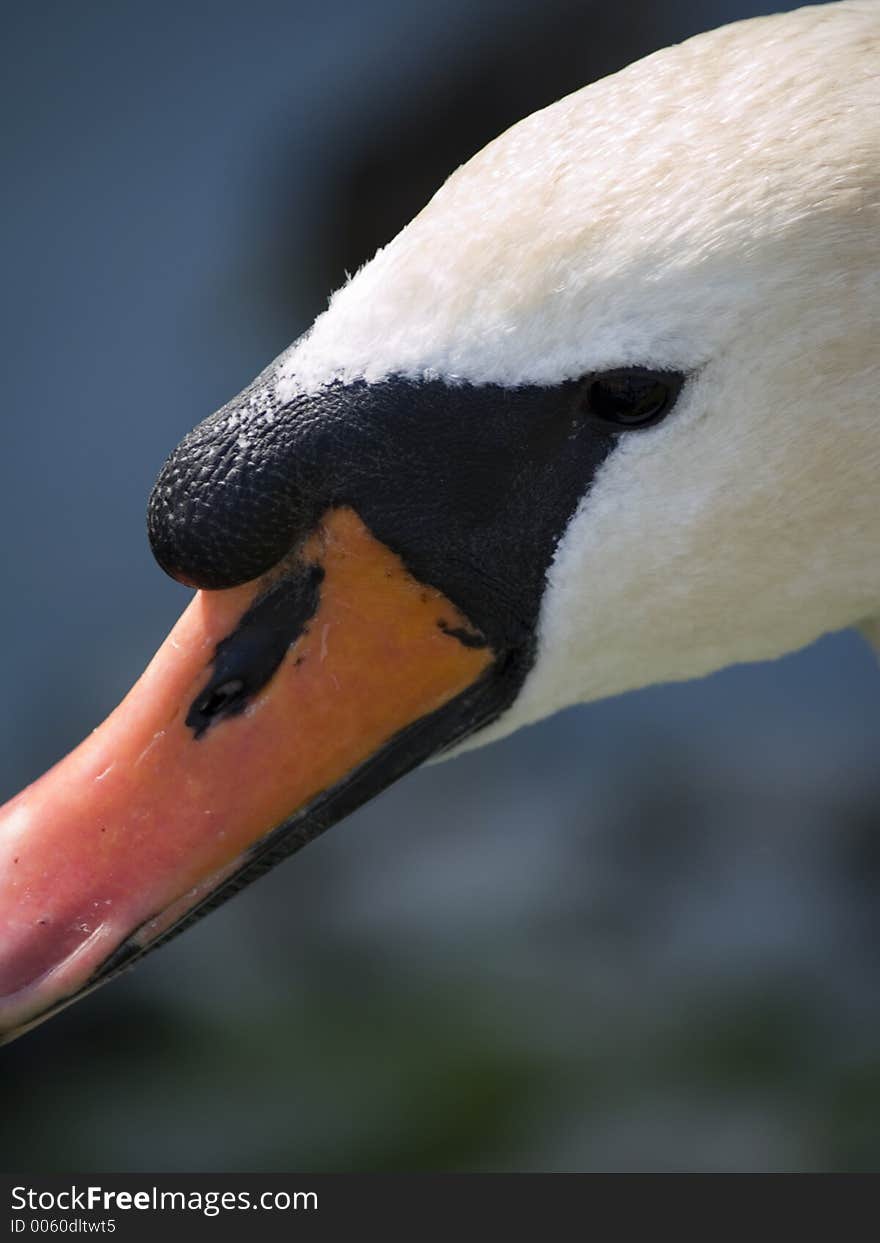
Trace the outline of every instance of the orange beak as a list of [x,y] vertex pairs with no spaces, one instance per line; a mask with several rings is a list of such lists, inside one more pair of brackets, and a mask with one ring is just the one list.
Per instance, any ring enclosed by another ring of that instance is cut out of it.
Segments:
[[[238,589],[198,593],[127,698],[76,750],[0,810],[0,1040],[18,1034],[105,980],[438,749],[473,726],[497,657],[463,615],[441,593],[412,579],[397,556],[373,537],[351,509],[328,510],[318,528],[285,567]],[[276,652],[253,694],[234,666],[235,650],[267,644]],[[290,591],[303,582],[307,598],[296,633],[288,634]]]

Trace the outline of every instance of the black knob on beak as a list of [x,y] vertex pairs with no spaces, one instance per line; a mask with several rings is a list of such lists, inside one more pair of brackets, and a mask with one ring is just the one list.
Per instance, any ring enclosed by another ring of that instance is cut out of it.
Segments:
[[305,453],[310,423],[307,398],[282,407],[265,387],[255,384],[188,434],[167,459],[154,486],[148,506],[148,531],[152,549],[160,566],[173,578],[195,587],[214,589],[232,587],[258,577],[280,561],[312,526],[317,515],[315,477]]

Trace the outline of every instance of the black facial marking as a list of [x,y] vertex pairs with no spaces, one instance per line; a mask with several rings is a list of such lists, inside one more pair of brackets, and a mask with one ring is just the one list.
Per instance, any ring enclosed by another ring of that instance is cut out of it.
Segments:
[[546,572],[559,538],[601,464],[617,442],[619,429],[599,425],[584,405],[585,385],[596,377],[550,386],[455,385],[397,377],[381,383],[332,384],[316,394],[298,396],[282,407],[254,387],[199,426],[184,439],[164,466],[150,499],[149,528],[155,556],[169,573],[192,584],[212,588],[232,586],[265,572],[310,532],[328,507],[349,504],[375,536],[399,555],[415,578],[442,591],[499,652],[529,646],[533,641]]
[[244,614],[235,630],[218,645],[213,658],[213,673],[208,684],[192,703],[185,721],[198,740],[214,722],[242,712],[250,701],[270,680],[280,665],[288,648],[302,633],[307,623],[317,610],[324,571],[319,565],[310,565],[280,579]]
[[[577,505],[624,429],[658,421],[673,405],[685,377],[638,367],[546,387],[472,386],[394,378],[380,384],[334,385],[281,406],[259,382],[191,432],[167,460],[152,494],[147,522],[154,553],[164,569],[184,582],[209,588],[230,587],[260,576],[300,543],[330,507],[350,504],[375,537],[397,553],[417,580],[436,587],[464,612],[472,629],[437,622],[449,637],[469,646],[491,645],[495,659],[478,680],[444,706],[410,724],[346,777],[299,810],[242,856],[239,869],[145,948],[135,932],[106,959],[76,996],[89,991],[170,939],[424,760],[491,723],[513,702],[534,660],[536,623],[550,559]],[[190,707],[186,722],[200,738],[213,722],[242,711],[251,697],[268,681],[318,608],[323,571],[315,564],[277,581],[217,647],[211,681]]]
[[445,620],[441,618],[438,622],[438,628],[445,634],[459,641],[463,646],[473,649],[485,649],[488,645],[486,638],[482,635],[466,628],[449,626]]

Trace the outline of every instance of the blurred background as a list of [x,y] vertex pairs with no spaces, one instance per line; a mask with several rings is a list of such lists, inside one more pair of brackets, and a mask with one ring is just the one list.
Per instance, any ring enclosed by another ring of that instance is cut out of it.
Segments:
[[[880,672],[860,639],[849,633],[782,661],[573,710],[483,751],[413,775],[114,984],[0,1053],[0,1166],[4,1171],[861,1170],[880,1166]],[[404,224],[454,167],[519,117],[663,45],[735,18],[787,6],[733,0],[252,0],[19,3],[5,6],[2,124],[2,564],[3,689],[0,797],[9,797],[97,725],[137,676],[189,597],[152,564],[144,531],[145,501],[159,465],[185,431],[236,392],[313,319],[331,290]]]

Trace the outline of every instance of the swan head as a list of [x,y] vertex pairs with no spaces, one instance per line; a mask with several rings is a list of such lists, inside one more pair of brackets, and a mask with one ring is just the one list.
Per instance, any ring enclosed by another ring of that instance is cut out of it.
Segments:
[[875,6],[857,0],[728,27],[664,51],[519,123],[453,175],[416,219],[337,293],[312,328],[235,400],[188,435],[165,465],[150,502],[150,535],[160,564],[201,591],[131,696],[79,750],[0,813],[0,920],[12,949],[0,961],[0,1022],[16,1031],[96,986],[422,760],[455,745],[475,745],[571,703],[791,650],[830,630],[880,616],[880,562],[875,545],[880,449],[877,433],[880,151],[866,118],[879,102],[874,64],[880,35]]
[[614,434],[614,446],[589,473],[546,567],[537,624],[537,656],[518,698],[485,739],[569,704],[664,680],[691,678],[735,662],[771,658],[880,613],[880,561],[875,536],[880,497],[878,420],[880,283],[880,140],[867,120],[880,102],[880,84],[869,60],[880,51],[880,22],[869,4],[842,4],[739,23],[664,50],[535,114],[509,130],[450,178],[422,213],[341,290],[307,336],[281,358],[268,379],[282,394],[319,393],[328,382],[375,384],[396,375],[457,385],[545,388],[633,368],[680,375],[685,382],[662,421]]

